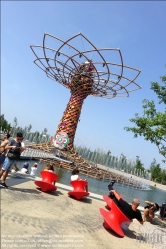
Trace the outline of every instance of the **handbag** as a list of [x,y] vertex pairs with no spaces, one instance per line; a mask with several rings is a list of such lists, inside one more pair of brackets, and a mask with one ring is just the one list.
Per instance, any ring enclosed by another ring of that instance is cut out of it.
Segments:
[[7,157],[11,160],[19,160],[20,158],[20,154],[18,153],[14,153],[8,152]]

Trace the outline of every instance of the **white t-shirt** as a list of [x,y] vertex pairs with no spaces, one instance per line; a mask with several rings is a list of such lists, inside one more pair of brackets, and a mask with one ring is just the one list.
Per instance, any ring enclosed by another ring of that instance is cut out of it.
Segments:
[[31,167],[31,171],[30,175],[35,176],[37,171],[37,168],[35,167]]
[[25,148],[25,146],[24,142],[21,142],[21,147]]
[[78,180],[78,175],[71,175],[71,181]]
[[24,168],[22,168],[21,171],[23,173],[27,173],[28,171],[28,169]]

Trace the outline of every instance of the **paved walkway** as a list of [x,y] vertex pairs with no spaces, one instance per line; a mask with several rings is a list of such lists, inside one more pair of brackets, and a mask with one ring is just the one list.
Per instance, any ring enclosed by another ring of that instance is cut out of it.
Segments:
[[[98,249],[102,248],[107,249],[131,249],[135,248],[144,249],[150,249],[154,244],[155,234],[161,234],[159,238],[161,241],[160,245],[164,246],[166,236],[166,223],[156,218],[154,220],[155,222],[153,226],[147,221],[142,227],[136,219],[131,223],[129,231],[125,231],[125,237],[121,238],[112,231],[106,230],[103,226],[103,219],[98,211],[100,207],[105,207],[105,203],[102,201],[102,197],[94,194],[91,194],[90,196],[79,201],[69,197],[67,193],[70,187],[60,184],[55,184],[58,186],[57,191],[49,193],[41,192],[34,184],[34,179],[28,175],[17,173],[14,175],[9,177],[5,183],[11,187],[8,189],[1,189],[1,233],[1,248],[15,248],[19,249],[24,248],[75,248]],[[147,243],[137,239],[141,235],[145,235],[148,231],[153,232],[151,239],[149,236]],[[160,249],[165,249],[166,247],[157,247]],[[159,246],[159,240],[156,245]],[[162,234],[165,234],[164,238]]]

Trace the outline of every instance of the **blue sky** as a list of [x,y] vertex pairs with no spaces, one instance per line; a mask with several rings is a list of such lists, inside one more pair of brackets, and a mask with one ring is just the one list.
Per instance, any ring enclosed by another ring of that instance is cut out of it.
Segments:
[[88,146],[93,149],[100,148],[106,151],[110,150],[114,156],[123,153],[128,158],[134,159],[138,155],[147,169],[154,158],[158,161],[164,169],[166,166],[160,161],[163,159],[159,154],[157,148],[152,144],[141,138],[134,139],[133,134],[125,131],[123,127],[132,125],[129,120],[137,113],[142,114],[142,101],[144,98],[157,100],[156,96],[150,89],[150,82],[155,81],[160,82],[160,76],[166,75],[165,59],[166,51],[166,34],[165,30],[166,24],[165,12],[166,2],[162,1],[68,1],[1,1],[1,113],[5,114],[5,117],[12,125],[14,117],[17,117],[20,126],[26,126],[32,123],[32,131],[41,131],[47,127],[49,135],[54,135],[69,99],[70,93],[66,88],[48,78],[33,62],[35,57],[30,48],[30,45],[42,45],[43,37],[45,32],[66,40],[77,33],[81,32],[99,48],[103,47],[120,48],[123,58],[124,64],[141,70],[141,74],[136,81],[143,88],[130,94],[129,98],[116,98],[111,100],[89,96],[84,102],[81,114],[81,122],[79,122],[74,143]]

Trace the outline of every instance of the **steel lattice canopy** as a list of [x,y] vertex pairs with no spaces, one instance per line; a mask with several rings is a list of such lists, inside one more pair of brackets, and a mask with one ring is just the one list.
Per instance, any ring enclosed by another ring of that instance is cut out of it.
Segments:
[[[82,77],[91,79],[93,82],[91,85],[91,89],[87,94],[98,97],[114,98],[115,97],[128,97],[130,92],[137,90],[141,88],[135,81],[141,71],[137,69],[124,65],[120,49],[116,48],[103,48],[99,49],[94,46],[82,33],[77,34],[66,41],[64,41],[50,34],[45,33],[43,39],[43,46],[35,45],[30,46],[32,50],[36,57],[34,63],[45,72],[47,76],[53,80],[58,82],[67,88],[71,89],[71,82],[74,82],[74,86],[75,88],[79,87],[80,81],[77,83],[75,79],[76,76],[81,78]],[[84,70],[79,70],[83,66],[90,66],[94,69],[91,70],[91,74],[87,74]]]

